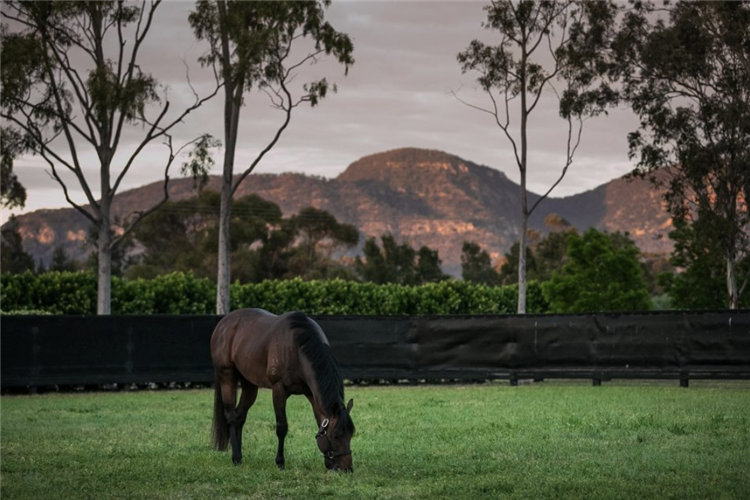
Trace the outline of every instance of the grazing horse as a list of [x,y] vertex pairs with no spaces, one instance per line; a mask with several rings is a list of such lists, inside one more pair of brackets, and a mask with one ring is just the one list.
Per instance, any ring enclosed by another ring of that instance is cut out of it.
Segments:
[[[281,470],[285,467],[284,443],[288,428],[286,413],[286,401],[291,394],[305,395],[311,404],[318,428],[316,439],[327,469],[353,472],[350,442],[355,428],[350,417],[353,401],[344,406],[343,379],[326,337],[318,324],[300,312],[292,312],[278,316],[261,309],[241,309],[226,315],[216,326],[211,339],[211,354],[215,370],[215,395],[213,422],[213,443],[216,450],[225,451],[231,443],[233,464],[240,465],[242,458],[242,431],[248,411],[255,401],[259,387],[271,389],[276,421],[278,444],[276,463]],[[236,403],[238,382],[242,388],[239,404]]]

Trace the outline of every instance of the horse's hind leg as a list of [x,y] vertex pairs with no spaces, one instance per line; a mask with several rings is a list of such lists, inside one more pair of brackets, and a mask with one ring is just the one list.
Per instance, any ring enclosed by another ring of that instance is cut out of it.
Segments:
[[238,374],[234,368],[228,368],[221,370],[217,370],[216,378],[219,385],[220,383],[220,390],[226,424],[228,428],[229,440],[232,450],[232,460],[235,465],[239,465],[241,461],[241,455],[240,442],[238,438],[238,417],[236,409],[236,399],[238,378]]
[[234,407],[234,403],[233,399],[235,395],[230,388],[237,382],[232,380],[231,374],[227,375],[224,370],[215,369],[215,387],[214,408],[212,424],[212,436],[213,446],[216,450],[225,451],[229,445],[230,437],[230,429],[227,408],[229,406],[228,402],[231,401],[231,406]]
[[246,421],[248,411],[254,403],[257,397],[258,391],[258,387],[245,379],[244,377],[240,376],[240,379],[242,390],[239,402],[236,409],[237,437],[238,463],[241,462],[242,458],[241,449],[242,451],[242,440],[243,428]]
[[274,408],[276,419],[276,430],[278,441],[278,447],[276,459],[276,463],[279,469],[284,469],[285,464],[284,451],[284,443],[288,430],[288,426],[285,408],[287,399],[289,395],[280,383],[272,387],[272,395]]

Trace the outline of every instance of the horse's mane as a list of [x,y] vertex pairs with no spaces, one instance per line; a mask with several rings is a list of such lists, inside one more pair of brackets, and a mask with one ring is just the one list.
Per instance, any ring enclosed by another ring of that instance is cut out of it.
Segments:
[[288,317],[288,325],[295,333],[294,338],[297,346],[306,359],[310,362],[321,399],[320,403],[329,416],[338,411],[340,415],[337,427],[343,425],[353,433],[354,427],[352,422],[344,408],[343,378],[338,364],[334,357],[330,346],[323,340],[319,330],[319,326],[301,312],[293,312]]

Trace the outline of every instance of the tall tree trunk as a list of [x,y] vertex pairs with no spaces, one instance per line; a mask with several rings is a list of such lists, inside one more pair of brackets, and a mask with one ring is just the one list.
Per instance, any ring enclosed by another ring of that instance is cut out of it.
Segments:
[[526,177],[523,173],[521,185],[521,215],[522,219],[521,228],[521,234],[519,244],[518,269],[518,303],[517,314],[526,314],[527,283],[526,278],[526,266],[527,268],[526,256],[528,225],[528,208],[526,188]]
[[521,156],[519,168],[520,172],[521,219],[521,235],[519,245],[518,270],[518,301],[517,314],[526,314],[526,297],[527,293],[526,270],[526,258],[527,236],[528,220],[529,216],[528,211],[527,186],[527,151],[528,147],[527,142],[527,127],[528,115],[526,85],[526,68],[527,60],[526,47],[524,46],[522,50],[522,60],[520,73],[521,118],[520,124],[521,144]]
[[231,216],[232,176],[231,161],[227,172],[227,160],[225,157],[225,168],[221,194],[220,209],[219,236],[218,261],[216,311],[218,315],[224,315],[229,313],[230,309],[231,258],[230,220]]
[[[107,147],[103,145],[98,152],[101,163],[100,183],[101,197],[98,213],[98,278],[97,315],[111,315],[111,280],[112,268],[111,264],[112,252],[111,211],[112,200],[110,182],[110,169],[111,153]],[[108,132],[105,126],[101,131],[103,141],[108,140]]]
[[[219,236],[217,280],[217,315],[224,315],[230,312],[231,255],[231,239],[230,228],[233,187],[233,174],[241,100],[235,99],[234,88],[230,83],[225,86],[227,92],[225,104],[225,141],[226,145],[224,159],[220,207]],[[241,99],[241,94],[237,92]]]
[[727,287],[729,298],[729,309],[734,310],[739,308],[739,292],[737,283],[736,268],[736,261],[732,258],[726,258],[727,268]]
[[111,247],[111,235],[109,223],[109,202],[103,199],[101,208],[102,214],[98,229],[98,281],[97,304],[97,315],[111,315],[111,276],[112,272],[111,261],[112,252]]
[[241,92],[245,85],[241,84],[236,87],[228,83],[225,87],[227,93],[225,104],[225,149],[220,208],[219,237],[217,282],[217,314],[224,315],[230,312],[231,255],[231,237],[230,232],[231,210],[233,187],[233,174],[241,100]]
[[[233,171],[242,93],[244,89],[244,81],[241,77],[239,82],[233,81],[231,58],[230,40],[226,29],[221,30],[222,67],[225,97],[224,106],[224,124],[225,148],[220,209],[217,284],[217,315],[224,315],[230,313],[231,254],[231,239],[230,232],[231,208],[233,189]],[[227,7],[225,1],[217,1],[220,23],[227,23]]]

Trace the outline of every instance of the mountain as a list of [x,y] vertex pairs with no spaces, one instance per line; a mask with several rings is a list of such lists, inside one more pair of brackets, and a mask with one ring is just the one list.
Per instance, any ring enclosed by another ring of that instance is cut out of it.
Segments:
[[[364,236],[378,236],[391,231],[398,241],[407,240],[416,248],[424,244],[439,251],[445,271],[460,276],[460,257],[463,241],[475,241],[490,252],[493,260],[501,258],[520,234],[519,187],[500,171],[468,161],[441,151],[404,148],[366,156],[354,162],[336,178],[328,179],[295,173],[273,174],[255,174],[246,179],[237,191],[237,197],[253,193],[278,204],[287,217],[308,205],[329,211],[340,221],[356,225]],[[558,214],[582,231],[589,227],[610,231],[628,231],[643,252],[665,254],[673,247],[666,236],[671,228],[671,220],[663,205],[660,192],[647,181],[617,179],[589,191],[564,198],[550,198],[542,202],[530,221],[531,228],[545,232],[544,218],[551,213]],[[42,210],[16,217],[15,222],[23,238],[25,248],[38,260],[49,262],[55,246],[62,244],[70,256],[81,260],[89,250],[84,245],[88,224],[84,217],[72,209]],[[163,185],[158,182],[122,193],[114,198],[114,213],[121,219],[140,208],[151,205],[163,195]],[[195,196],[192,179],[178,179],[170,182],[170,197],[175,200]],[[218,190],[220,178],[212,175],[207,188]],[[530,193],[530,204],[540,197]]]

